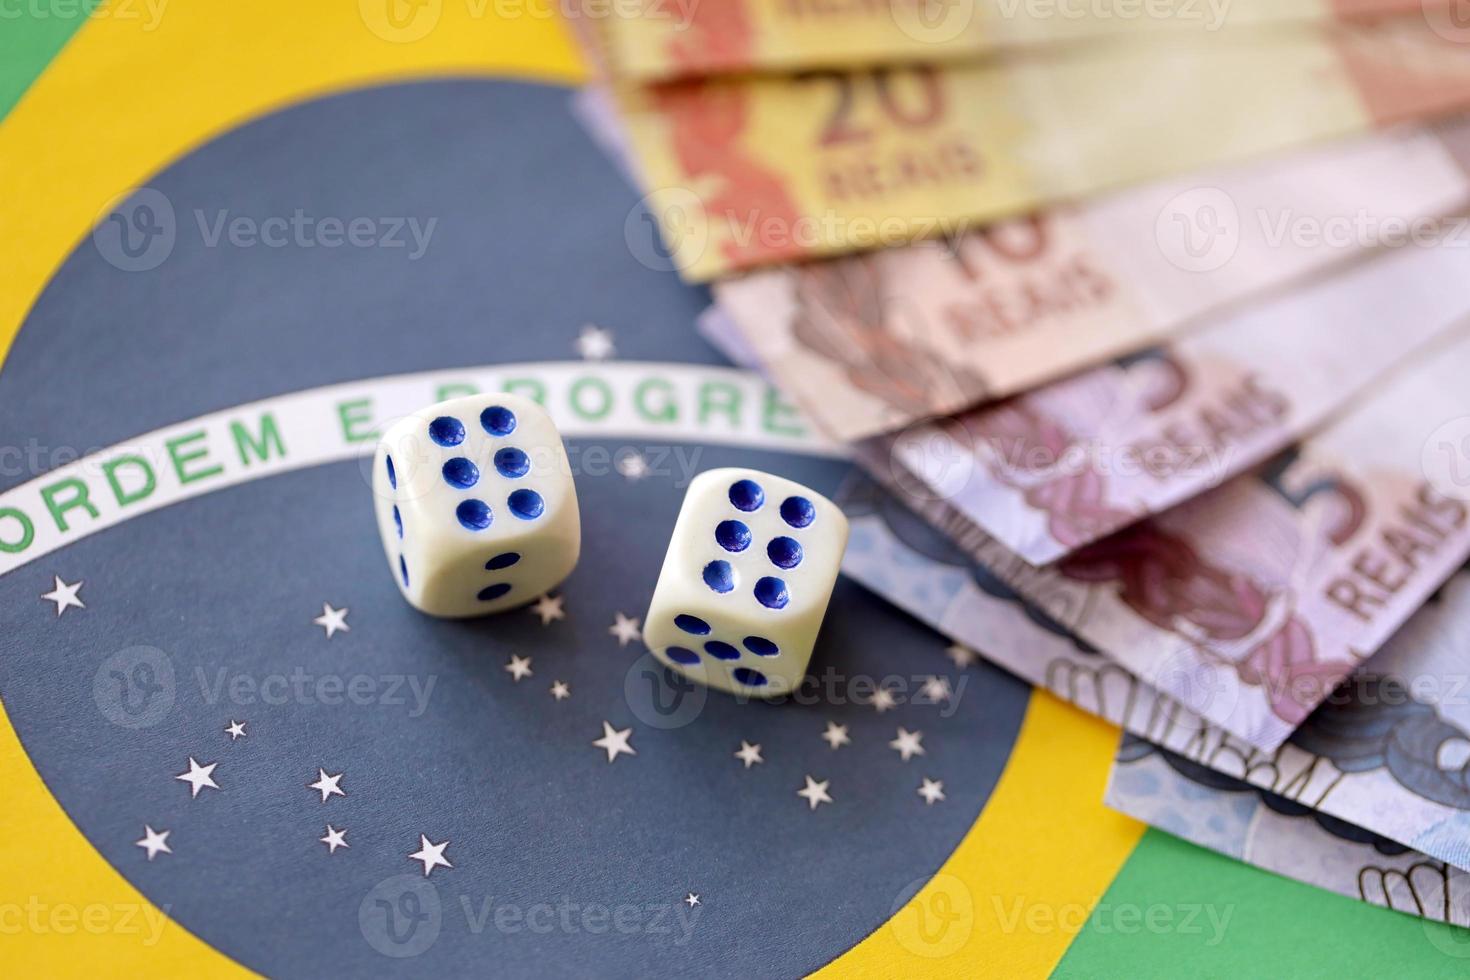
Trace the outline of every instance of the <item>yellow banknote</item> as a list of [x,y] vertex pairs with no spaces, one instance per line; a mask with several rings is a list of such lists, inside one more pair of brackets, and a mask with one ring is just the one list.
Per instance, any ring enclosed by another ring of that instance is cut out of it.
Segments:
[[1449,17],[1455,0],[638,0],[611,4],[599,14],[589,7],[580,21],[601,26],[610,71],[624,77],[648,80],[728,72],[783,71],[973,57],[991,51],[1031,48],[1054,43],[1106,37],[1210,35],[1232,29],[1277,24],[1347,21],[1386,15],[1428,13]]
[[1436,116],[1470,105],[1470,61],[1465,48],[1413,18],[1361,28],[1303,29],[1197,43],[1091,45],[1062,56],[874,70],[717,79],[620,90],[625,124],[672,260],[690,279],[703,280],[756,265],[901,244],[1126,184],[1198,169],[1400,121]]

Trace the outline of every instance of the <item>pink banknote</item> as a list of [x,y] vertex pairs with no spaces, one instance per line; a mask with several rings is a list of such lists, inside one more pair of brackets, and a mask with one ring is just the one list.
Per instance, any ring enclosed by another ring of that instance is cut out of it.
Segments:
[[1251,467],[1311,430],[1457,324],[1470,310],[1470,237],[1465,242],[1387,252],[1213,324],[1178,341],[953,419],[913,427],[880,447],[927,488],[1013,552],[1033,564],[1047,564],[1148,516],[1170,508]]
[[1470,514],[1455,482],[1470,465],[1454,455],[1470,444],[1470,395],[1470,325],[1468,318],[1448,341],[1431,349],[1329,426],[1269,465],[1041,569],[1030,566],[940,499],[910,497],[908,502],[992,573],[1056,620],[1062,627],[1106,653],[1149,685],[1257,747],[1274,750],[1331,690],[1384,642],[1470,554]]

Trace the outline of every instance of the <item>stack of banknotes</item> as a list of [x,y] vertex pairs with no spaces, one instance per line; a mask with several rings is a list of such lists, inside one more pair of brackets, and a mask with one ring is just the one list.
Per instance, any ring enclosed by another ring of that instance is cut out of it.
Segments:
[[1451,0],[1162,0],[1146,5],[1015,0],[659,0],[571,23],[600,73],[576,104],[584,122],[644,192],[654,259],[713,292],[698,329],[734,361],[762,372],[862,465],[842,504],[854,522],[844,572],[979,655],[1120,727],[1123,733],[1106,802],[1160,828],[1272,871],[1411,914],[1470,926],[1470,26]]

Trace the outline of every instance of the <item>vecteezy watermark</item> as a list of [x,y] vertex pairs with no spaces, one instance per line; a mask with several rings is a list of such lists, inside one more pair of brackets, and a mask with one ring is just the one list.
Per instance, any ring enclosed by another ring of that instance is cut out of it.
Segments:
[[1470,217],[1450,217],[1381,215],[1362,209],[1349,214],[1323,216],[1301,214],[1287,207],[1278,211],[1258,208],[1256,215],[1265,244],[1274,250],[1289,245],[1302,249],[1356,249],[1416,247],[1423,248],[1441,247],[1470,248]]
[[[1187,708],[1192,714],[1172,717],[1171,722],[1177,730],[1187,730],[1198,725],[1209,729],[1208,719],[1233,716],[1241,696],[1242,686],[1235,665],[1206,659],[1197,651],[1187,647],[1172,653],[1138,674],[1141,681]],[[1261,679],[1262,692],[1271,698],[1279,695],[1281,688],[1291,686],[1294,678],[1269,675]],[[1313,692],[1291,690],[1305,697],[1309,693],[1320,693],[1321,683]]]
[[1462,501],[1470,501],[1470,416],[1462,416],[1444,423],[1431,433],[1423,447],[1421,457],[1422,472],[1430,486],[1446,497]]
[[583,902],[564,895],[552,900],[529,902],[509,902],[490,896],[477,897],[461,894],[458,901],[469,933],[476,937],[490,930],[503,935],[526,933],[536,934],[645,936],[658,943],[679,947],[688,945],[702,910],[702,905],[686,906],[683,902],[615,903],[597,901]]
[[262,219],[246,215],[235,215],[225,208],[209,212],[194,208],[193,215],[205,248],[217,248],[223,243],[236,248],[264,247],[274,249],[293,247],[302,249],[351,247],[359,248],[407,249],[406,256],[409,261],[417,261],[426,253],[438,221],[436,216],[421,222],[417,217],[315,217],[298,208],[289,216],[270,216]]
[[73,21],[85,19],[104,19],[122,22],[137,23],[143,32],[153,32],[159,25],[170,0],[0,0],[0,22],[24,19],[32,21]]
[[273,706],[287,705],[405,709],[408,718],[418,718],[424,714],[438,679],[437,675],[313,673],[298,665],[288,672],[245,673],[224,665],[199,665],[194,668],[194,676],[204,702],[212,706],[222,702],[237,706],[261,704]]
[[[1421,926],[1428,941],[1438,951],[1447,957],[1455,959],[1470,959],[1470,931],[1463,922],[1452,925],[1421,915]],[[1416,915],[1418,907],[1404,906],[1402,910]]]
[[[75,474],[57,485],[55,492],[42,494],[48,505],[60,505],[59,510],[79,508],[92,512],[91,491],[82,494],[75,488],[89,485],[82,477],[106,487],[120,507],[141,501],[157,489],[159,475],[173,470],[177,478],[185,482],[195,477],[190,464],[202,458],[197,444],[200,440],[193,435],[159,444],[120,444],[114,447],[61,445],[46,445],[32,437],[20,445],[0,446],[0,477],[37,477],[68,465]],[[231,422],[228,434],[242,465],[285,455],[284,443],[274,415],[268,411],[251,423]],[[74,494],[64,493],[69,487]]]
[[[974,23],[981,0],[898,0],[886,6],[895,24],[903,34],[916,41],[926,44],[945,44],[960,38]],[[808,12],[813,19],[823,16],[827,8],[823,3],[800,4],[795,3],[788,5],[796,13]],[[1013,9],[1021,0],[1015,0],[1009,4]]]
[[510,901],[493,896],[462,894],[447,902],[433,883],[415,874],[401,874],[379,881],[361,900],[358,911],[359,929],[365,941],[380,954],[394,958],[412,958],[430,950],[444,930],[458,927],[460,915],[468,936],[531,934],[643,936],[657,945],[687,946],[703,909],[698,905],[690,907],[681,902],[650,902],[642,903],[575,900],[567,895],[540,901]]
[[[477,482],[480,474],[506,473],[505,447],[497,440],[478,440],[472,436],[448,452],[430,438],[426,429],[401,434],[383,452],[392,458],[396,485],[374,480],[380,465],[386,470],[386,463],[377,463],[378,441],[402,419],[392,418],[372,428],[372,439],[362,441],[355,459],[364,484],[399,506],[419,500],[438,484],[438,475],[451,458],[464,470],[463,479]],[[524,445],[524,460],[514,456],[516,463],[543,475],[557,474],[578,480],[614,477],[631,482],[647,480],[671,481],[674,489],[685,489],[702,467],[703,447],[669,443],[613,444],[576,442],[566,445]],[[612,390],[604,385],[590,398],[598,401],[596,415],[611,411]],[[432,483],[414,477],[425,469],[436,475]]]
[[[375,494],[399,507],[408,507],[429,494],[450,461],[460,470],[457,478],[477,483],[481,474],[506,473],[505,447],[493,439],[476,446],[469,439],[449,453],[418,435],[406,435],[385,450],[385,461],[378,463],[377,438],[362,444],[355,458],[364,484]],[[674,489],[685,489],[700,470],[704,447],[652,443],[609,446],[601,443],[574,443],[565,446],[527,445],[522,451],[526,468],[544,475],[558,474],[576,480],[612,478],[633,483],[649,480],[670,482]],[[393,460],[395,482],[374,479],[380,468],[386,475],[386,457]],[[426,469],[436,477],[433,482],[414,478]],[[396,418],[375,431],[377,437],[397,422]],[[521,457],[514,457],[516,467],[522,464]]]
[[930,959],[942,958],[956,954],[966,946],[973,934],[976,916],[973,894],[962,879],[952,874],[942,873],[913,881],[899,893],[890,912],[888,927],[900,944],[911,953]]
[[192,220],[182,227],[171,199],[155,188],[140,188],[113,199],[103,209],[93,230],[93,243],[105,261],[124,272],[146,272],[157,268],[172,255],[181,233],[196,232],[204,248],[331,249],[339,248],[401,250],[409,262],[419,260],[428,250],[439,218],[422,219],[411,216],[315,216],[298,207],[288,215],[257,216],[233,213],[230,209],[192,209]]
[[1470,217],[1380,214],[1365,208],[1348,213],[1328,214],[1304,213],[1292,208],[1255,208],[1243,213],[1233,197],[1218,187],[1199,187],[1179,194],[1163,206],[1155,222],[1155,240],[1163,256],[1174,266],[1188,272],[1213,272],[1231,263],[1247,239],[1269,250],[1331,251],[1437,247],[1470,248]]
[[[957,711],[971,677],[962,673],[955,682],[935,674],[889,675],[844,674],[829,665],[819,673],[806,673],[794,686],[784,687],[780,678],[772,677],[764,690],[770,694],[761,697],[740,693],[723,694],[741,703],[756,701],[771,704],[791,703],[803,706],[881,706],[884,710],[907,704],[934,709],[939,718],[951,718]],[[641,722],[658,729],[678,729],[693,723],[701,714],[710,696],[709,689],[664,664],[649,652],[635,660],[624,676],[624,698],[631,711]],[[702,661],[704,670],[722,670],[709,653]]]
[[1046,934],[1058,932],[1077,933],[1085,927],[1095,934],[1135,935],[1140,934],[1205,936],[1204,946],[1217,947],[1223,940],[1236,908],[1235,904],[1195,903],[1154,903],[1146,905],[1102,901],[1091,907],[1083,903],[1066,903],[1032,902],[1023,897],[1004,898],[994,894],[990,898],[999,930],[1008,936],[1019,933]]
[[[43,444],[34,437],[29,437],[23,445],[0,446],[0,477],[12,478],[37,476],[101,452],[105,447],[100,446],[84,447],[69,445],[52,446]],[[93,465],[92,475],[96,473],[97,465]]]
[[123,728],[139,729],[152,727],[165,719],[176,699],[176,680],[172,660],[164,651],[150,646],[135,646],[118,651],[102,662],[93,675],[93,699],[100,713],[109,721]]
[[[1165,21],[1194,26],[1205,32],[1216,32],[1225,26],[1232,0],[897,0],[885,5],[899,30],[911,39],[928,44],[944,44],[955,40],[970,29],[983,2],[988,14],[992,12],[1007,21],[1086,21],[1097,24],[1120,22],[1125,25],[1140,21]],[[814,2],[805,5],[799,1],[788,5],[796,14],[804,14],[813,19],[823,16],[827,5]]]
[[1228,17],[1233,0],[996,0],[995,5],[1003,19],[1012,20],[1022,17],[1029,21],[1062,20],[1095,23],[1120,22],[1125,24],[1143,21],[1172,22],[1198,26],[1201,30],[1212,32],[1223,29]]
[[369,31],[381,39],[393,43],[403,44],[416,42],[428,36],[437,26],[443,14],[443,0],[359,0],[358,5],[360,18]]
[[427,951],[438,939],[443,922],[443,907],[436,885],[416,874],[402,874],[385,879],[373,887],[360,902],[358,916],[360,932],[369,945],[380,954],[393,958],[415,957]]
[[[1239,448],[1228,443],[1205,441],[1205,432],[1191,433],[1180,424],[1152,437],[1121,445],[1091,438],[1050,444],[1042,438],[1017,438],[1014,434],[992,437],[977,436],[964,423],[951,419],[924,420],[900,432],[890,443],[890,474],[906,493],[921,500],[949,500],[964,492],[976,479],[977,467],[986,471],[985,478],[1027,488],[1064,480],[1085,474],[1125,481],[1147,477],[1155,481],[1188,480],[1213,485],[1235,471]],[[1155,367],[1167,372],[1172,366],[1142,357],[1128,369],[1140,373]],[[1257,387],[1243,387],[1240,393],[1266,405],[1272,394]]]
[[574,477],[598,478],[616,476],[632,481],[651,479],[672,481],[674,489],[685,489],[702,468],[701,463],[704,447],[696,445],[654,444],[608,446],[600,443],[585,444],[575,443],[566,447]]
[[629,667],[624,680],[624,698],[633,714],[646,725],[663,730],[682,728],[696,720],[702,712],[709,696],[709,690],[705,685],[695,683],[662,663],[650,653],[644,653]]
[[[1295,705],[1307,709],[1351,708],[1358,710],[1432,705],[1440,710],[1470,707],[1470,673],[1456,671],[1395,676],[1360,669],[1345,676],[1315,673],[1316,661],[1306,661],[1297,673],[1290,664],[1254,676],[1248,691],[1274,705]],[[1245,689],[1233,664],[1203,661],[1195,651],[1175,653],[1150,670],[1139,674],[1139,679],[1200,715],[1214,718],[1231,717]],[[1470,738],[1455,738],[1440,746],[1441,761],[1448,769],[1459,769],[1470,761]],[[1178,716],[1171,719],[1170,725],[1179,732],[1202,726],[1201,731],[1214,727],[1207,721]]]
[[[298,665],[286,671],[244,672],[233,665],[197,664],[189,677],[198,687],[200,698],[206,705],[286,705],[378,708],[404,711],[410,719],[425,715],[438,679],[437,675],[316,673]],[[172,657],[155,646],[134,646],[115,652],[100,664],[93,676],[93,699],[100,713],[114,724],[131,729],[149,728],[160,723],[174,706],[179,692],[179,681]]]
[[177,219],[171,202],[163,193],[151,188],[142,188],[118,196],[104,207],[94,228],[92,237],[97,250],[108,263],[125,272],[143,272],[157,268],[172,254],[177,236]]
[[1178,268],[1192,272],[1209,272],[1222,268],[1232,260],[1239,249],[1241,237],[1241,216],[1233,198],[1220,188],[1205,187],[1191,189],[1171,199],[1159,213],[1155,226],[1156,242],[1166,259]]
[[[1404,676],[1377,674],[1368,669],[1353,672],[1330,690],[1319,690],[1321,703],[1325,706],[1363,708],[1386,708],[1431,705],[1441,711],[1470,707],[1470,673],[1460,672],[1420,673]],[[1440,760],[1448,769],[1459,769],[1470,761],[1470,737],[1445,741],[1439,748]],[[1450,722],[1444,722],[1448,729],[1454,726]],[[1458,716],[1462,712],[1454,711],[1451,715]]]
[[701,0],[358,0],[359,13],[363,23],[372,34],[389,43],[404,44],[420,41],[435,31],[445,17],[446,10],[462,10],[463,17],[473,21],[549,20],[559,18],[569,21],[642,20],[672,20],[676,30],[683,30],[689,25]]
[[159,942],[168,923],[171,905],[167,904],[157,907],[148,902],[90,903],[48,902],[32,894],[23,902],[0,902],[0,936],[43,935],[74,936],[78,934],[136,936],[144,947],[152,947]]
[[1421,10],[1426,21],[1434,32],[1441,37],[1452,42],[1463,44],[1470,44],[1470,3],[1465,0],[1421,0]]
[[658,272],[670,272],[692,267],[703,258],[709,243],[709,225],[702,201],[694,192],[682,187],[672,187],[655,191],[643,197],[627,214],[624,224],[625,243],[634,259],[646,268]]
[[631,255],[644,267],[660,272],[690,269],[700,263],[712,244],[712,228],[719,228],[724,235],[721,244],[736,254],[799,255],[834,246],[852,250],[894,248],[929,239],[954,239],[974,224],[966,218],[944,215],[911,215],[876,218],[827,210],[816,213],[795,215],[782,211],[772,212],[756,207],[732,207],[722,212],[708,210],[703,199],[689,187],[673,186],[655,190],[639,200],[625,217],[624,236]]

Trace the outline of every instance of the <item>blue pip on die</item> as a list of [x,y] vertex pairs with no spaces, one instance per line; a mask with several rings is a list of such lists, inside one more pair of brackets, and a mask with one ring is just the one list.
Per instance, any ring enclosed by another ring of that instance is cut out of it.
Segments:
[[732,693],[770,698],[791,691],[802,681],[837,578],[849,531],[847,518],[832,501],[791,480],[751,469],[723,468],[706,472],[693,479],[683,502],[645,621],[644,640],[658,660],[693,680]]
[[580,553],[580,514],[570,466],[562,438],[547,412],[533,401],[503,392],[454,399],[424,408],[394,423],[381,438],[374,455],[372,483],[379,529],[392,576],[409,604],[430,615],[461,618],[492,613],[531,601],[563,581],[575,567]]

